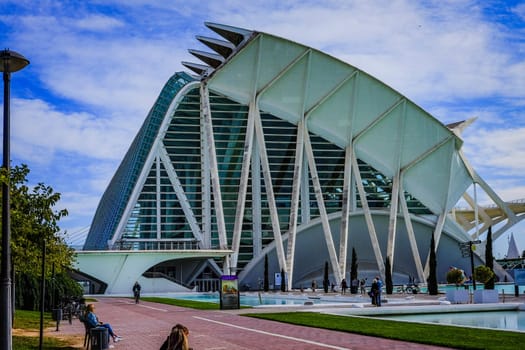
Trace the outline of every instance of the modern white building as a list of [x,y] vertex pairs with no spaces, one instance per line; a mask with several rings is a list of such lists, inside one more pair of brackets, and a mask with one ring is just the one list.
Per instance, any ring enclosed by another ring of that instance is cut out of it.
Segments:
[[[264,261],[267,256],[269,274],[285,271],[288,289],[309,286],[312,280],[321,282],[326,261],[330,265],[330,281],[338,284],[348,276],[353,249],[357,256],[359,276],[385,275],[385,261],[389,259],[395,283],[405,283],[411,278],[423,283],[427,280],[431,237],[435,238],[439,281],[444,281],[449,266],[459,266],[470,272],[469,260],[462,257],[459,243],[483,238],[489,226],[494,226],[493,240],[522,218],[523,209],[504,202],[478,175],[464,157],[460,132],[471,120],[446,126],[400,93],[359,69],[315,49],[269,34],[216,24],[205,24],[221,38],[197,36],[198,40],[214,52],[189,50],[201,63],[182,63],[194,73],[177,72],[167,82],[100,201],[83,249],[78,256],[79,271],[96,278],[106,285],[100,291],[113,294],[128,291],[137,278],[151,291],[182,287],[210,290],[220,274],[236,274],[244,288],[258,288],[264,273]],[[479,193],[493,202],[491,213],[477,204]],[[455,209],[460,202],[471,206],[467,209]],[[114,259],[92,258],[101,254]],[[172,281],[161,287],[160,279]],[[483,263],[476,255],[476,264]],[[485,249],[480,243],[478,253]]]

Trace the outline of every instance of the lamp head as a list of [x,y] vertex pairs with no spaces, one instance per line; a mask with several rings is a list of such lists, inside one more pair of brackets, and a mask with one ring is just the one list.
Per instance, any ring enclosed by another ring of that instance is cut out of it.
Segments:
[[3,49],[5,50],[0,51],[0,62],[1,60],[0,68],[0,72],[6,72],[10,73],[12,72],[16,72],[22,69],[29,64],[29,60],[20,54],[14,51],[7,49]]

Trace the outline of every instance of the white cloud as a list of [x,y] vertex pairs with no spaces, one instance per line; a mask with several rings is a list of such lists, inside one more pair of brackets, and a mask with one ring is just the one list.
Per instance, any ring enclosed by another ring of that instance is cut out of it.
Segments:
[[228,18],[229,22],[242,27],[260,30],[307,44],[330,53],[364,70],[417,101],[453,99],[457,96],[473,97],[504,93],[513,96],[523,96],[517,86],[522,86],[524,73],[520,63],[513,63],[512,54],[513,47],[507,41],[507,33],[501,31],[501,26],[486,21],[480,8],[472,1],[446,3],[433,2],[430,8],[416,2],[402,1],[384,1],[380,2],[352,1],[345,6],[334,1],[316,5],[295,3],[284,8],[278,6],[265,9],[265,16],[260,16],[253,5],[246,5],[231,14],[231,8],[216,4],[211,5],[215,19]]
[[80,19],[72,23],[72,26],[83,30],[100,31],[105,31],[120,28],[124,26],[122,22],[114,18],[102,15],[90,15]]
[[517,176],[522,179],[525,172],[525,142],[525,127],[517,128],[510,126],[508,128],[492,130],[484,129],[480,129],[474,134],[465,133],[465,151],[471,160],[476,164],[478,169],[485,169],[489,172],[498,177],[511,176]]
[[[12,135],[14,151],[18,153],[26,152],[18,156],[37,162],[52,161],[54,155],[58,152],[70,152],[79,156],[97,159],[117,159],[121,158],[129,146],[136,130],[131,130],[124,122],[125,118],[107,119],[86,113],[65,113],[58,110],[41,100],[27,100],[15,99],[11,102],[16,113],[12,121],[13,129]],[[47,160],[42,158],[42,154],[48,154]]]
[[525,21],[525,3],[519,3],[513,8],[513,12],[523,20],[521,21]]

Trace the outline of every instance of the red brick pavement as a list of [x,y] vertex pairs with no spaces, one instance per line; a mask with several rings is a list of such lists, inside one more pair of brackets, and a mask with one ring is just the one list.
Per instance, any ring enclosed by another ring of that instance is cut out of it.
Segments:
[[[190,329],[190,346],[197,350],[277,349],[345,349],[366,350],[401,349],[405,350],[416,349],[445,349],[438,347],[378,338],[320,329],[292,325],[240,316],[238,310],[208,311],[190,309],[167,305],[145,302],[135,305],[131,299],[99,297],[96,303],[96,312],[100,319],[111,324],[117,334],[123,337],[122,341],[115,344],[115,350],[140,350],[159,349],[174,323],[182,323]],[[84,331],[83,326],[76,318],[71,326],[67,322],[60,325],[60,332],[64,334],[77,334],[83,337]]]

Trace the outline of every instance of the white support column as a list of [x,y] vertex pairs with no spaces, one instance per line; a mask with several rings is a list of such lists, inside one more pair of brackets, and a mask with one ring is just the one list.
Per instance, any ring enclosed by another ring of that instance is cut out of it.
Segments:
[[157,240],[162,238],[161,232],[162,230],[161,221],[161,181],[160,160],[158,154],[155,158],[156,174],[156,231]]
[[377,236],[371,213],[368,204],[366,197],[366,193],[363,186],[358,164],[357,159],[354,152],[352,152],[352,161],[353,173],[355,177],[356,181],[356,185],[358,190],[369,234],[371,240],[372,246],[380,274],[383,279],[385,275],[385,270],[384,263]]
[[[479,208],[476,203],[475,199],[472,198],[469,194],[465,192],[462,197],[473,209],[477,206],[478,208],[478,212],[474,215],[477,217],[481,218],[482,222],[484,223],[482,231],[486,230],[490,226],[493,224],[492,219],[483,208]],[[467,231],[476,226],[476,222],[469,222],[469,225],[465,226],[465,227]],[[470,235],[475,239],[477,239],[474,235]]]
[[[300,206],[301,210],[301,224],[305,224],[309,222],[311,218],[310,195],[310,189],[308,167],[308,163],[307,158],[303,157],[302,173],[301,174],[302,177],[301,186]],[[307,129],[305,132],[308,133]]]
[[402,173],[400,176],[399,199],[407,231],[409,243],[410,245],[419,281],[425,281],[423,266],[417,245],[414,231],[407,205],[402,182]]
[[[206,81],[202,81],[200,86],[201,104],[201,112],[205,130],[210,164],[210,172],[213,194],[215,213],[217,224],[220,248],[225,250],[228,249],[226,232],[220,185],[214,138],[211,116],[211,111],[209,103],[209,93]],[[229,259],[225,259],[224,269],[224,273],[230,273]]]
[[[203,236],[188,199],[185,193],[182,185],[170,159],[167,151],[162,144],[159,148],[159,160],[164,166],[173,189],[176,195],[182,210],[195,238],[200,242],[199,246],[202,248],[206,248],[203,245]],[[158,167],[160,168],[160,164]]]
[[392,273],[394,264],[395,245],[396,241],[397,226],[397,222],[399,191],[400,176],[399,171],[394,175],[391,196],[391,204],[389,220],[388,234],[387,247],[387,251],[386,256],[390,263],[390,269],[389,273]]
[[252,150],[252,217],[253,225],[252,223],[253,236],[252,240],[254,256],[259,256],[262,252],[262,213],[261,202],[262,198],[261,193],[261,176],[260,153],[258,147],[258,143],[254,142]]
[[202,222],[203,244],[203,248],[211,249],[212,241],[211,237],[212,233],[211,194],[210,160],[208,149],[208,140],[206,134],[206,129],[204,125],[204,121],[201,114],[200,122],[201,148],[201,177],[202,199]]
[[477,187],[476,182],[473,183],[474,197],[474,213],[475,233],[475,239],[478,240],[479,238],[479,215],[478,210],[477,191]]
[[305,131],[304,118],[299,123],[297,127],[296,149],[294,171],[292,195],[291,202],[287,249],[287,255],[288,279],[287,290],[292,290],[292,286],[294,267],[295,246],[298,221],[299,198],[300,196],[302,172],[304,145],[304,135]]
[[342,197],[342,209],[340,231],[339,267],[341,276],[346,276],[346,264],[348,251],[349,221],[349,216],[351,209],[351,204],[352,190],[351,192],[352,184],[352,146],[351,144],[346,147],[345,152],[344,177]]
[[341,283],[342,278],[340,271],[336,252],[325,206],[321,187],[315,161],[315,159],[308,132],[304,134],[305,145],[306,156],[308,160],[309,168],[319,211],[328,252],[331,265],[334,276],[338,285]]
[[[446,213],[441,213],[438,218],[435,229],[433,233],[435,240],[435,247],[436,251],[437,251],[439,244],[440,239],[446,218]],[[429,273],[430,243],[429,241],[429,252],[427,256],[424,270],[424,274],[426,277]]]
[[[387,252],[386,254],[390,264],[390,269],[389,273],[391,276],[394,270],[395,258],[395,249],[397,229],[397,221],[399,200],[400,178],[401,166],[400,162],[402,150],[404,149],[404,138],[400,136],[397,141],[397,149],[395,152],[395,161],[396,169],[392,181],[391,199],[389,221],[387,245]],[[404,100],[402,106],[402,116],[398,121],[398,135],[403,135],[405,132],[406,104],[406,100]]]
[[255,131],[260,152],[262,171],[265,184],[266,194],[268,202],[274,237],[279,264],[280,269],[287,271],[286,260],[280,227],[277,208],[274,195],[270,169],[266,149],[263,129],[259,111],[255,110]]
[[233,253],[231,259],[231,265],[234,271],[236,270],[240,245],[242,228],[244,221],[244,215],[248,183],[250,171],[250,163],[252,152],[254,129],[254,111],[257,107],[255,101],[251,101],[249,106],[249,110],[246,131],[246,135],[243,154],[243,158],[237,203],[234,227],[232,239],[232,247]]

